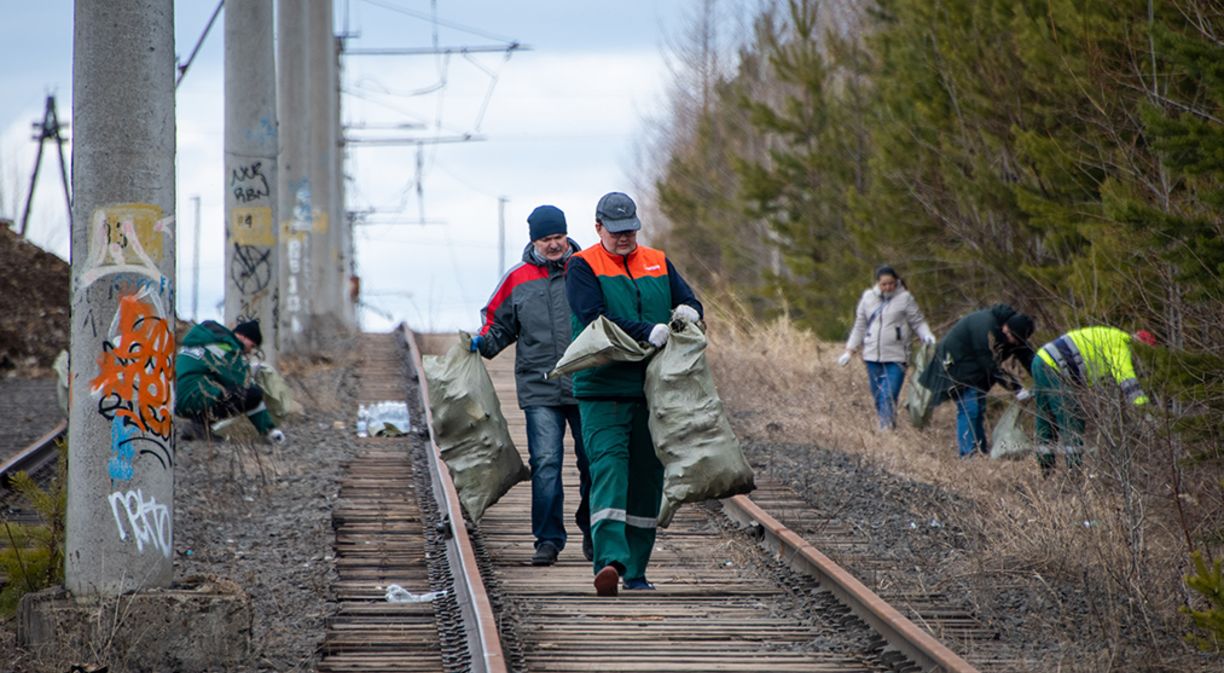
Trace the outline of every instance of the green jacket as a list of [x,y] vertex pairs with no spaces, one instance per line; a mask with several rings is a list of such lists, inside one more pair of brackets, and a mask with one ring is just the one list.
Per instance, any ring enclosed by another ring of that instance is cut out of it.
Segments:
[[1026,372],[1035,354],[1027,344],[1010,344],[1002,331],[1002,327],[1016,311],[1007,304],[996,304],[990,308],[977,311],[962,317],[938,343],[931,363],[923,372],[920,383],[934,394],[933,404],[937,404],[966,389],[974,389],[985,392],[997,383],[1011,390],[1020,389],[1020,383],[1001,366],[1007,359],[1014,359]]
[[[566,272],[566,294],[573,316],[573,338],[599,315],[604,315],[637,341],[646,342],[653,326],[670,321],[672,309],[680,304],[687,304],[703,315],[703,308],[690,288],[662,251],[638,245],[630,254],[624,256],[609,252],[599,243],[571,256]],[[643,398],[646,362],[633,363],[616,363],[577,372],[573,376],[573,393],[576,398],[596,399],[607,398]]]
[[[182,340],[175,360],[176,376],[176,392],[175,413],[181,416],[196,417],[206,414],[225,398],[244,394],[253,384],[253,376],[241,344],[233,332],[215,321],[206,321],[191,328]],[[251,415],[251,421],[262,434],[275,426],[265,407]]]

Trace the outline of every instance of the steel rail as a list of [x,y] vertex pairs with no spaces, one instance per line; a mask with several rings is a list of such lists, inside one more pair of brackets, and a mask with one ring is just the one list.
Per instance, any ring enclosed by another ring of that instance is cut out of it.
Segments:
[[871,626],[891,645],[927,672],[950,673],[980,673],[976,668],[916,625],[845,570],[742,494],[720,501],[726,514],[734,521],[753,528],[763,535],[761,542],[793,570],[812,576],[826,586],[857,616]]
[[414,334],[406,324],[401,324],[401,333],[409,348],[415,369],[430,438],[429,459],[435,500],[449,525],[451,534],[447,538],[448,562],[455,581],[456,598],[465,622],[474,626],[465,630],[471,659],[469,670],[475,673],[507,673],[507,666],[491,602],[485,589],[454,484],[442,459],[434,436],[427,381],[424,375],[422,356]]
[[54,442],[64,435],[67,429],[67,420],[62,420],[53,429],[34,441],[24,449],[4,463],[0,465],[0,485],[8,486],[11,475],[19,471],[34,472],[55,460]]

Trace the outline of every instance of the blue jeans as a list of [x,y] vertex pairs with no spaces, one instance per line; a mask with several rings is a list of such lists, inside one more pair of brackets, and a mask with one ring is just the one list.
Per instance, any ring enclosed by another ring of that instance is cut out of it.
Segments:
[[532,482],[532,503],[531,508],[532,530],[537,548],[542,542],[549,541],[559,550],[564,548],[567,537],[564,524],[564,502],[561,470],[564,453],[563,441],[567,420],[574,442],[580,481],[580,504],[574,519],[584,536],[589,534],[589,501],[590,479],[586,455],[583,447],[581,423],[577,405],[531,406],[524,408]]
[[899,395],[905,376],[905,364],[893,362],[876,362],[866,361],[866,365],[871,393],[875,403],[880,428],[890,428],[895,427],[895,412]]
[[984,426],[985,408],[985,392],[972,388],[965,388],[953,394],[953,398],[957,408],[957,443],[960,457],[966,457],[972,455],[975,450],[985,453],[989,453]]

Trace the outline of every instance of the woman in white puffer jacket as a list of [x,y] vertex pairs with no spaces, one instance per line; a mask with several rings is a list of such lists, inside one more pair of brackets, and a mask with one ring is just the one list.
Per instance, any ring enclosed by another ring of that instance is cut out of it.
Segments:
[[881,429],[895,428],[895,412],[900,391],[904,379],[910,344],[916,334],[923,342],[933,344],[936,339],[915,300],[893,268],[886,265],[878,268],[875,273],[876,285],[864,291],[857,307],[854,325],[843,354],[837,362],[844,367],[855,352],[861,352],[865,363]]

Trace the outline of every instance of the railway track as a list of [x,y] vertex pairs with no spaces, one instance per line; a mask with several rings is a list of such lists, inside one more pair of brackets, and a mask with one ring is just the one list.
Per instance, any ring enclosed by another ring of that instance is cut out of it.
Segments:
[[[450,479],[430,440],[417,432],[405,436],[362,439],[360,454],[349,463],[334,511],[337,611],[328,621],[319,672],[350,673],[377,671],[720,672],[1022,671],[1023,664],[984,647],[973,648],[972,664],[945,647],[932,632],[961,646],[991,640],[991,633],[937,595],[895,592],[881,599],[818,550],[813,544],[850,558],[867,552],[852,530],[813,513],[792,490],[761,479],[753,496],[682,508],[669,528],[660,532],[650,571],[656,592],[622,592],[618,598],[597,598],[591,585],[592,570],[575,541],[562,552],[555,567],[531,567],[530,486],[524,482],[487,512],[478,529],[464,525]],[[421,353],[442,352],[454,337],[418,337],[406,332],[362,337],[361,401],[406,400],[415,428],[428,428],[427,390],[419,373]],[[517,446],[525,452],[525,426],[514,397],[512,352],[487,363]],[[441,592],[430,602],[389,602],[385,595],[393,583],[415,593]],[[567,495],[577,493],[573,458],[566,458]],[[49,447],[60,428],[36,443]],[[32,464],[30,455],[5,464]]]
[[[432,462],[412,464],[405,457],[409,440],[374,439],[369,452],[353,462],[336,513],[340,609],[329,632],[320,671],[396,670],[551,671],[978,671],[745,497],[714,505],[685,507],[659,539],[650,568],[657,592],[624,593],[613,599],[595,597],[591,584],[592,570],[575,545],[567,546],[554,567],[531,567],[530,487],[518,485],[488,512],[470,539],[465,526],[448,526],[458,505],[432,446],[421,454]],[[368,351],[363,377],[366,400],[414,398],[394,376],[400,364],[387,339]],[[508,353],[488,363],[517,445],[525,450],[524,423],[514,400],[513,357]],[[434,603],[403,606],[384,602],[379,591],[392,581],[413,583],[411,590],[448,592]],[[442,352],[454,338],[406,337],[418,372],[420,352]],[[573,494],[577,475],[569,459],[565,478]],[[785,490],[765,485],[776,501]],[[961,616],[951,613],[944,631]],[[787,500],[785,508],[803,509]]]
[[[419,432],[404,436],[359,438],[362,451],[347,467],[333,515],[338,581],[333,585],[339,607],[328,623],[319,673],[386,671],[505,671],[499,639],[474,550],[459,512],[458,500],[444,467]],[[412,350],[401,334],[363,335],[360,403],[407,401],[413,425],[423,429],[428,413],[413,382]],[[442,595],[428,602],[391,602],[387,597],[391,584],[417,595],[438,592]]]
[[[18,472],[27,472],[39,485],[46,486],[55,475],[55,467],[59,453],[59,446],[67,431],[67,421],[60,421],[54,427],[25,446],[18,448],[5,456],[0,464],[0,518],[9,523],[32,525],[41,523],[40,516],[10,488],[10,478]],[[8,537],[0,535],[0,549],[7,549],[10,543]],[[8,578],[0,572],[0,588],[8,584]]]
[[29,444],[20,448],[6,456],[0,464],[0,485],[7,489],[11,475],[23,471],[32,475],[36,475],[55,463],[58,455],[58,443],[66,436],[67,428],[67,421],[62,421]]

